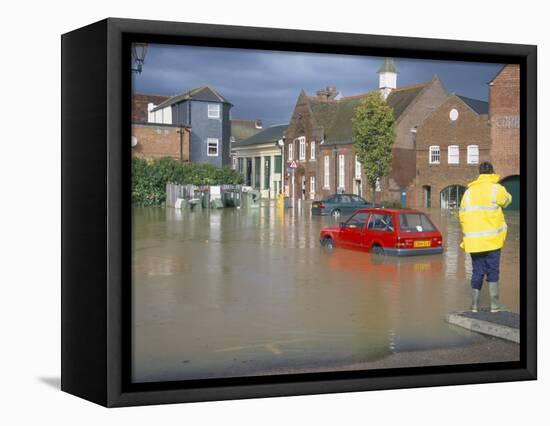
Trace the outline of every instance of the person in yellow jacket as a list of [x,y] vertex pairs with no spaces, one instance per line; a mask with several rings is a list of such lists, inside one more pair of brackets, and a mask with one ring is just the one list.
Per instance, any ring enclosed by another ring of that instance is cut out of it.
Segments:
[[511,196],[499,182],[499,175],[495,174],[492,164],[484,161],[479,167],[479,177],[474,181],[469,183],[460,203],[459,217],[463,235],[461,246],[472,258],[472,275],[471,279],[472,295],[471,312],[478,312],[481,287],[485,277],[489,286],[491,312],[498,312],[506,309],[499,301],[499,290],[500,254],[506,238],[507,227],[502,209],[508,206],[512,200]]

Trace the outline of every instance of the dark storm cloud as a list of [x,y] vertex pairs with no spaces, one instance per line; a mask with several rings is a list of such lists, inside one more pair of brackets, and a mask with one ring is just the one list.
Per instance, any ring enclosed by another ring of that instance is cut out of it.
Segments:
[[[150,45],[142,74],[133,76],[133,90],[140,93],[174,95],[208,83],[235,105],[231,113],[234,118],[251,119],[262,118],[266,125],[288,122],[300,90],[304,90],[311,95],[321,87],[334,86],[345,96],[363,93],[378,87],[378,76],[376,72],[381,63],[382,58],[318,54],[182,46]],[[437,74],[448,91],[479,99],[486,100],[488,93],[487,83],[503,65],[493,64],[416,60],[395,58],[395,63],[399,71],[397,87],[431,80],[433,74]]]

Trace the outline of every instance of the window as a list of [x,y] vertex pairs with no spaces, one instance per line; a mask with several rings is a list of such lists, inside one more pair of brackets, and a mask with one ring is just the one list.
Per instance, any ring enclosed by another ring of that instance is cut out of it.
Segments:
[[366,201],[362,198],[356,195],[351,195],[351,199],[353,203],[360,204],[366,204]]
[[313,142],[310,142],[310,158],[311,160],[315,160],[316,155],[315,148],[315,141],[311,141]]
[[330,189],[330,156],[325,154],[324,159],[324,180],[323,184],[324,188],[329,189]]
[[459,164],[459,146],[457,145],[452,145],[448,147],[448,164]]
[[314,194],[315,192],[315,176],[311,175],[310,178],[310,193]]
[[393,216],[386,214],[372,214],[369,219],[368,228],[370,230],[383,231],[392,232],[394,231],[393,220]]
[[291,161],[293,160],[293,143],[289,143],[288,148],[288,160]]
[[356,228],[363,228],[370,213],[366,212],[358,212],[349,218],[346,224],[347,227]]
[[219,140],[216,138],[208,138],[207,141],[207,156],[218,156]]
[[430,146],[429,149],[429,164],[439,164],[440,162],[440,147],[438,146]]
[[220,105],[218,104],[208,104],[208,118],[220,118]]
[[299,142],[299,160],[305,160],[306,154],[306,141],[305,137],[301,137],[296,140]]
[[340,195],[339,200],[340,203],[349,204],[352,202],[352,201],[349,195]]
[[405,214],[399,214],[399,220],[400,230],[403,232],[431,232],[435,230],[433,225],[426,215],[422,214],[414,213],[407,213]]
[[479,162],[479,149],[478,145],[469,145],[467,148],[467,163],[470,164],[478,164]]
[[339,154],[338,157],[339,172],[338,173],[338,188],[341,189],[345,189],[345,157],[343,154]]
[[361,178],[361,164],[358,160],[358,158],[359,157],[355,156],[355,178],[356,180],[360,180]]

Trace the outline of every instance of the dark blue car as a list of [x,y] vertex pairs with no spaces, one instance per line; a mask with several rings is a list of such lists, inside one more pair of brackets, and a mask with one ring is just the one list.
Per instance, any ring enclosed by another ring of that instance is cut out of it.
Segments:
[[331,215],[336,221],[343,215],[348,215],[358,209],[365,208],[379,208],[383,207],[382,205],[369,202],[357,195],[353,194],[334,194],[321,201],[314,201],[312,204],[312,215]]

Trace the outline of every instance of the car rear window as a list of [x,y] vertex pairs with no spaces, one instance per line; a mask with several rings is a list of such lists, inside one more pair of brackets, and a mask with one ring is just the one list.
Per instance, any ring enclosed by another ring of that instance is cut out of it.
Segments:
[[430,232],[435,230],[435,228],[427,216],[421,213],[404,213],[399,215],[399,223],[401,231],[406,232]]

